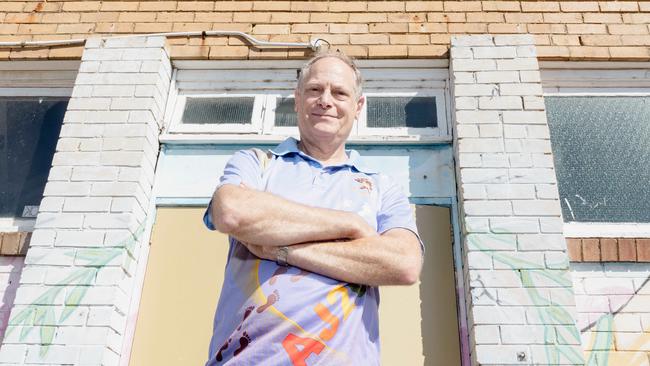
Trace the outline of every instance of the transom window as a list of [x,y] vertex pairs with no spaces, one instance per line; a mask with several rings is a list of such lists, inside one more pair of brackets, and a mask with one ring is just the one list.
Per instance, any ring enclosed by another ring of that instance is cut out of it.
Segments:
[[[297,75],[297,68],[278,69],[273,67],[267,70],[258,68],[226,70],[222,69],[208,70],[192,69],[198,65],[189,63],[190,69],[179,68],[175,71],[173,88],[169,104],[174,106],[166,112],[167,135],[231,135],[236,134],[278,136],[298,135],[293,92]],[[423,63],[409,61],[404,68],[386,67],[369,67],[362,70],[365,79],[364,86],[365,105],[351,134],[351,139],[383,139],[387,138],[411,140],[422,137],[449,137],[446,90],[448,75],[448,68],[435,69],[429,60],[428,67],[422,67]],[[181,66],[187,65],[180,61]]]

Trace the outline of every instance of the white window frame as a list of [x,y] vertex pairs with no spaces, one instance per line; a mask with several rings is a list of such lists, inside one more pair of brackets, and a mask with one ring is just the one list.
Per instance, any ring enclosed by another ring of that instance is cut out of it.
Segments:
[[[81,61],[0,61],[0,97],[26,97],[30,98],[37,97],[64,97],[71,98],[75,79],[71,77],[78,69]],[[0,232],[33,231],[36,220],[36,217],[0,217]]]
[[[544,97],[559,96],[596,96],[605,97],[628,96],[650,96],[650,64],[633,62],[551,62],[540,62],[540,65]],[[623,238],[650,237],[650,223],[583,222],[564,222],[564,236],[569,237],[591,237],[595,238],[604,237]]]
[[[170,130],[176,133],[236,133],[259,134],[261,131],[266,98],[264,95],[245,93],[238,93],[228,94],[223,93],[219,94],[203,94],[189,95],[181,94],[177,96],[171,120]],[[182,122],[182,117],[188,97],[196,99],[223,98],[254,97],[254,101],[250,124],[215,123],[213,124],[191,124]]]
[[[357,136],[383,136],[387,135],[394,136],[442,136],[447,135],[447,129],[445,94],[445,90],[419,90],[411,92],[392,92],[388,91],[382,92],[372,92],[364,93],[366,99],[357,124]],[[421,128],[397,127],[385,128],[367,127],[367,110],[368,100],[374,97],[435,97],[436,107],[437,127]]]
[[[230,85],[217,85],[218,92],[203,90],[204,86],[194,75],[187,81],[183,81],[181,89],[177,88],[177,76],[179,70],[211,70],[241,72],[250,69],[253,73],[267,70],[272,73],[279,69],[284,70],[298,68],[304,61],[287,61],[280,64],[276,62],[254,61],[233,63],[229,61],[189,61],[179,60],[174,63],[174,73],[166,107],[164,132],[160,137],[160,141],[164,143],[253,142],[270,142],[281,141],[288,136],[295,136],[299,133],[296,127],[275,127],[275,115],[276,97],[293,97],[293,90],[288,82],[284,80],[268,89],[264,89],[265,85],[261,81],[259,91],[251,89],[250,82],[245,83],[246,90],[227,89]],[[374,69],[375,79],[371,87],[365,88],[367,96],[435,96],[436,101],[438,124],[437,128],[368,128],[365,124],[367,110],[365,106],[348,140],[352,143],[429,143],[450,143],[452,139],[449,118],[448,77],[445,81],[440,78],[447,72],[448,60],[378,60],[366,61],[359,62],[361,69]],[[180,120],[187,97],[215,97],[217,96],[256,96],[256,104],[250,125],[183,125]],[[434,70],[434,76],[424,84],[419,80],[401,80],[402,74],[395,74],[400,86],[393,87],[394,83],[389,76],[385,81],[377,79],[377,69],[403,70],[409,71],[413,69]],[[196,87],[190,84],[197,81]]]

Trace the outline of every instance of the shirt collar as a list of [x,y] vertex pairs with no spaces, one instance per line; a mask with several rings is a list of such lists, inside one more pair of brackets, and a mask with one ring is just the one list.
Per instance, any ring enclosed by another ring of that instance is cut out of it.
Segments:
[[[306,159],[318,162],[317,160],[301,151],[298,147],[298,140],[292,137],[289,137],[274,148],[269,150],[273,154],[277,156],[283,156],[294,153],[299,155]],[[377,174],[377,171],[374,170],[367,167],[362,163],[360,154],[355,150],[345,150],[348,157],[348,161],[335,166],[350,166],[356,169],[357,171],[369,174]]]

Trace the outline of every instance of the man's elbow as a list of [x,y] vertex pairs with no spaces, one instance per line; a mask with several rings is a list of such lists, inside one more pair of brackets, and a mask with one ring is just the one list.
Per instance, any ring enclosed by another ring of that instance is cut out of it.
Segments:
[[399,284],[402,285],[408,286],[416,284],[419,280],[422,266],[422,261],[420,255],[416,256],[410,256],[404,260],[400,270],[400,275]]
[[212,220],[216,229],[221,232],[227,234],[234,234],[238,229],[241,222],[240,216],[234,202],[236,198],[231,197],[233,192],[229,192],[232,187],[223,186],[216,192],[213,198],[212,215]]

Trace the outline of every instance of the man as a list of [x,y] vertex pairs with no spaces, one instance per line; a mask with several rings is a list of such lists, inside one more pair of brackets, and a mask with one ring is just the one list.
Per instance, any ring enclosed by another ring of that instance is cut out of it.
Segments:
[[324,53],[316,56],[303,67],[294,93],[300,140],[288,139],[272,150],[268,157],[250,150],[237,152],[228,163],[204,219],[209,227],[230,235],[230,248],[224,283],[215,318],[208,365],[379,365],[378,306],[378,285],[409,285],[417,281],[421,267],[421,246],[407,199],[401,189],[388,178],[363,167],[356,151],[345,151],[345,143],[365,101],[361,93],[361,76],[353,61],[340,53]]

